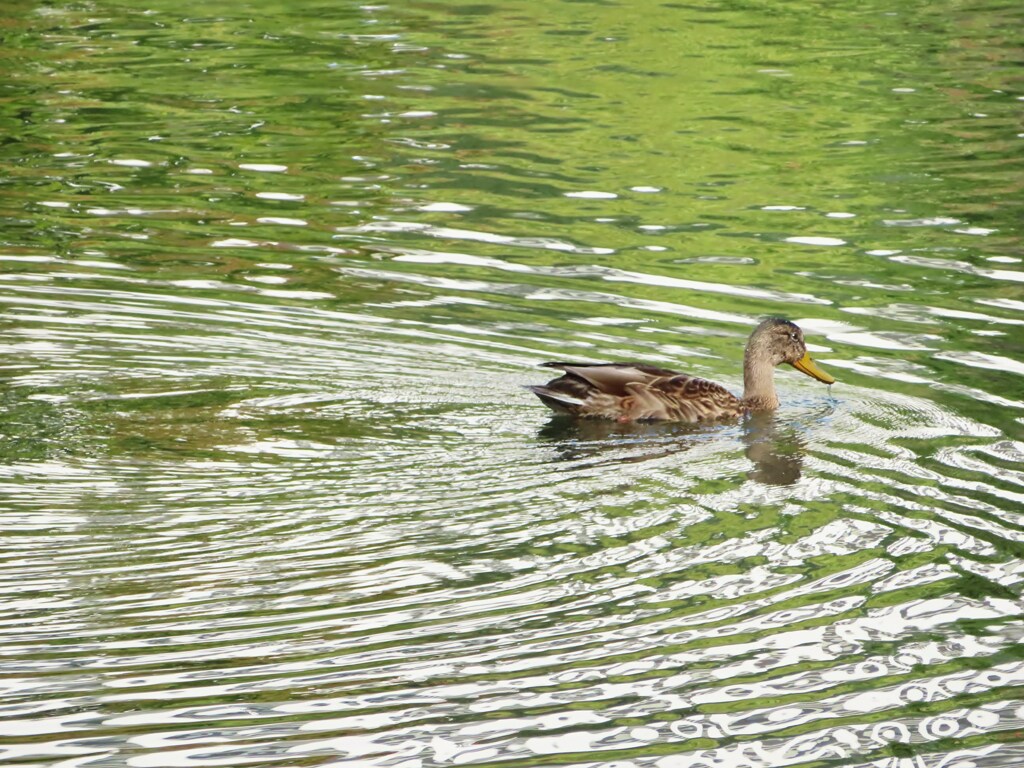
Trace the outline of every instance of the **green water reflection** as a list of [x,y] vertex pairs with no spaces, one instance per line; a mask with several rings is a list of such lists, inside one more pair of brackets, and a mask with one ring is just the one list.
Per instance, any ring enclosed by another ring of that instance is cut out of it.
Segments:
[[[1024,763],[1020,596],[1024,443],[1022,10],[1010,3],[930,3],[408,2],[13,3],[0,23],[0,377],[0,543],[7,565],[0,589],[2,759],[26,765],[500,765],[1001,767]],[[521,386],[541,379],[535,364],[547,359],[638,360],[700,374],[739,390],[743,341],[763,315],[785,315],[804,327],[812,354],[839,380],[832,389],[779,372],[779,412],[713,427],[572,423],[555,419]]]

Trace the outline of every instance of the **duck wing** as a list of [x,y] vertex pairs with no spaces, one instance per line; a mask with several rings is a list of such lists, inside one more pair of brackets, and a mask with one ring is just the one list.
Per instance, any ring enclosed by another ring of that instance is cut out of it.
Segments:
[[661,378],[679,376],[677,372],[641,363],[626,362],[614,363],[589,363],[548,362],[541,364],[545,367],[556,368],[566,372],[563,376],[548,383],[547,386],[560,385],[573,386],[574,381],[579,386],[573,387],[578,394],[584,394],[584,390],[590,394],[599,393],[614,395],[619,397],[629,395],[625,385],[632,383],[649,384]]
[[662,377],[646,384],[631,384],[627,386],[628,392],[635,398],[643,413],[639,418],[691,422],[705,421],[739,416],[744,410],[741,400],[724,387],[712,381],[683,374],[676,374],[669,377]]
[[676,376],[677,372],[640,363],[625,362],[605,363],[547,362],[542,366],[561,370],[563,374],[543,385],[526,387],[554,411],[582,417],[601,418],[618,418],[621,414],[621,402],[631,395],[627,385],[647,385],[661,378]]

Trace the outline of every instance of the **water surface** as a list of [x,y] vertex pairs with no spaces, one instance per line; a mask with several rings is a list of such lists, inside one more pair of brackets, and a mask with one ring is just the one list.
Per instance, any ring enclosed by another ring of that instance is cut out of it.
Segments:
[[[1,542],[5,565],[0,581],[0,761],[24,766],[434,766],[1007,768],[1024,763],[1020,587],[1024,578],[1024,299],[1021,9],[989,0],[977,4],[573,2],[242,3],[12,3],[0,55]],[[785,315],[804,327],[812,353],[839,381],[831,390],[788,369],[776,374],[783,406],[776,414],[712,427],[560,423],[521,386],[545,380],[544,359],[633,359],[694,372],[739,389],[743,341],[764,315]]]

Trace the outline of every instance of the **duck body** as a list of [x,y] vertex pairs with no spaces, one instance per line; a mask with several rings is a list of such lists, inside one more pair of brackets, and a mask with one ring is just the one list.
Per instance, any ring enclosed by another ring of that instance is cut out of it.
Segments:
[[584,363],[550,362],[541,365],[562,370],[563,374],[544,385],[527,387],[555,412],[580,418],[607,419],[623,422],[644,421],[670,421],[692,423],[736,418],[750,411],[772,410],[779,406],[773,378],[774,366],[786,362],[818,380],[831,384],[835,380],[819,368],[808,355],[801,330],[794,323],[778,318],[768,318],[751,333],[744,355],[744,395],[741,399],[721,385],[702,378],[640,363]]
[[742,401],[725,388],[708,380],[639,363],[609,363],[605,364],[550,362],[543,366],[564,370],[564,374],[542,386],[529,387],[544,403],[557,412],[583,418],[610,419],[620,421],[664,421],[695,422],[737,417],[748,409]]

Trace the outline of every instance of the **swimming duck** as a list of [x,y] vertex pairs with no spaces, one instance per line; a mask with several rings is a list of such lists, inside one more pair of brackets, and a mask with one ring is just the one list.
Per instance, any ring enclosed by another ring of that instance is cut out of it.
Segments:
[[667,420],[692,423],[737,417],[747,412],[772,410],[780,406],[773,379],[773,367],[786,362],[798,370],[826,384],[834,384],[835,379],[817,366],[807,351],[801,329],[792,322],[779,318],[769,318],[760,323],[750,335],[744,354],[744,394],[740,399],[720,385],[697,377],[640,363],[584,363],[546,362],[543,366],[563,370],[563,374],[544,385],[527,387],[555,412],[583,418],[616,420],[622,422]]

